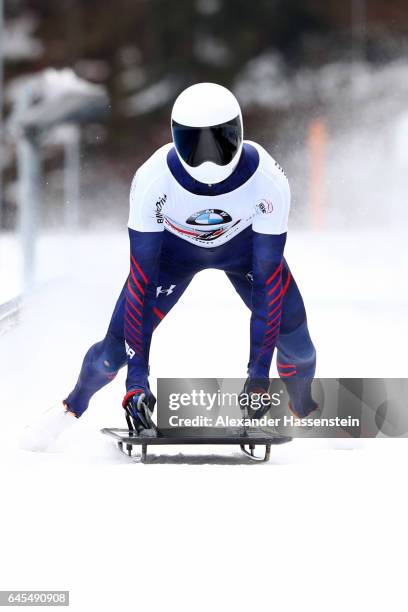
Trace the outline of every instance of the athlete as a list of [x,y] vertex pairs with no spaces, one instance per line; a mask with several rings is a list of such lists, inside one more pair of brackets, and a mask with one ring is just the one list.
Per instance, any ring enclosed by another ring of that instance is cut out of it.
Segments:
[[[130,242],[130,272],[115,307],[105,338],[91,347],[85,356],[77,384],[57,411],[53,411],[53,425],[46,428],[54,438],[71,421],[85,412],[93,395],[114,378],[120,369],[127,364],[126,394],[122,404],[138,429],[146,426],[141,406],[142,398],[152,409],[155,401],[149,386],[149,352],[153,331],[181,297],[196,273],[209,268],[223,270],[245,304],[251,310],[250,333],[250,351],[245,392],[269,389],[269,375],[272,357],[276,348],[278,373],[288,388],[292,410],[299,416],[307,416],[318,407],[311,397],[310,389],[315,370],[316,353],[309,334],[303,300],[284,256],[290,204],[290,190],[287,178],[278,163],[257,143],[243,140],[243,123],[239,103],[232,93],[221,85],[202,83],[191,86],[179,95],[172,110],[171,127],[173,141],[157,150],[136,172],[130,190],[129,234]],[[39,447],[48,444],[49,434],[37,437]]]

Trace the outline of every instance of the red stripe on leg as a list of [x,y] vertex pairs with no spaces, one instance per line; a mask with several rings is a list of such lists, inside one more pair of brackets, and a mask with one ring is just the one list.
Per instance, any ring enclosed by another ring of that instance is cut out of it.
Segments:
[[133,271],[132,266],[130,269],[130,274],[131,272],[132,279],[140,291],[141,291],[142,295],[144,295],[144,290],[142,286],[137,279]]
[[136,336],[135,332],[133,332],[128,326],[126,322],[125,325],[125,340],[129,339],[136,344],[141,346],[142,344],[142,340],[141,338]]
[[263,346],[266,349],[271,348],[272,345],[276,342],[277,336],[277,330],[274,334],[266,340],[264,341]]
[[135,327],[132,323],[131,324],[129,320],[126,320],[126,324],[130,326],[131,328],[137,332],[140,331],[136,328]]
[[268,303],[268,306],[272,306],[275,302],[283,296],[283,288],[278,295],[272,300]]
[[275,321],[281,317],[281,312],[277,312],[279,313],[271,320],[267,323],[267,327],[270,327]]
[[139,265],[135,259],[133,255],[131,255],[131,260],[134,265],[142,278],[145,284],[149,283],[148,282],[148,279]]
[[268,295],[269,296],[271,296],[278,288],[281,284],[282,280],[283,279],[279,278],[273,287],[269,290]]
[[130,280],[129,278],[127,285],[127,287],[133,298],[142,306],[143,306],[143,302],[142,301],[135,293],[132,289],[130,285]]
[[127,308],[126,310],[126,317],[130,317],[137,325],[141,326],[141,321],[139,321]]
[[271,283],[281,270],[282,268],[283,262],[281,262],[277,269],[275,271],[267,280],[265,284],[267,286]]
[[269,312],[267,316],[268,316],[268,319],[279,309],[281,308],[282,304],[280,301],[279,303],[273,310]]
[[270,334],[279,331],[275,328],[280,325],[280,321],[278,321],[266,332],[265,337],[269,336]]
[[[143,324],[142,323],[137,317],[135,317],[134,313],[130,311],[126,303],[126,316],[129,316],[133,321],[139,325]],[[142,317],[142,313],[138,313],[141,317]]]
[[288,276],[284,286],[282,290],[283,292],[283,294],[285,294],[288,288],[291,281],[292,275],[291,277],[291,273],[289,270],[288,275]]
[[165,317],[165,314],[160,311],[157,307],[154,307],[153,310],[154,314],[161,320]]
[[130,299],[129,296],[127,296],[126,301],[126,307],[131,306],[133,310],[134,311],[141,317],[143,316],[141,311],[136,307]]

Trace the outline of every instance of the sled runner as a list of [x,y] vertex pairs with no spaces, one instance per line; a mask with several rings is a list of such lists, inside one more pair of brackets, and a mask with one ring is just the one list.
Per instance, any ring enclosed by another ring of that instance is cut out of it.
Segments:
[[[268,434],[253,428],[213,428],[209,427],[197,428],[183,428],[159,429],[155,427],[138,432],[127,429],[113,428],[103,428],[101,432],[115,439],[121,452],[132,458],[134,447],[141,446],[141,461],[146,464],[148,446],[169,445],[238,445],[246,456],[255,461],[265,462],[269,460],[272,445],[282,444],[291,441],[290,437],[277,434]],[[263,446],[265,450],[263,457],[255,455],[255,446]]]

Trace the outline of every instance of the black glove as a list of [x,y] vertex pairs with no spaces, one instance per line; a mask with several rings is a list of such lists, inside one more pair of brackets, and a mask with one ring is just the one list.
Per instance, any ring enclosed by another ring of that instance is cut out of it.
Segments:
[[142,431],[144,429],[151,429],[155,427],[151,417],[156,403],[156,399],[149,389],[145,391],[142,389],[138,389],[127,392],[122,404],[126,412],[126,416],[129,427],[138,432]]
[[266,414],[271,407],[271,400],[268,401],[267,397],[269,389],[270,383],[269,379],[257,379],[248,377],[246,381],[243,389],[239,397],[239,402],[242,410],[247,413],[248,417],[252,419],[260,419]]

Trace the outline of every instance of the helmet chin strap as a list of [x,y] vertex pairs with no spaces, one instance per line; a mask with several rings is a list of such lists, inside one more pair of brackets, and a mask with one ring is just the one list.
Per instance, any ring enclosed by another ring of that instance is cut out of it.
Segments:
[[220,183],[230,177],[238,164],[242,151],[242,144],[234,158],[227,166],[219,166],[212,162],[205,162],[196,168],[193,168],[184,162],[184,161],[178,153],[176,148],[177,155],[180,161],[186,171],[192,178],[201,183],[209,185]]

